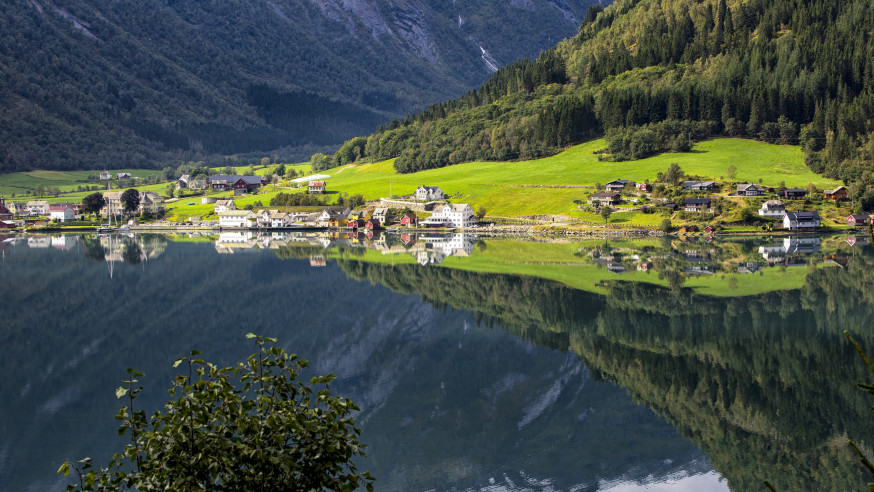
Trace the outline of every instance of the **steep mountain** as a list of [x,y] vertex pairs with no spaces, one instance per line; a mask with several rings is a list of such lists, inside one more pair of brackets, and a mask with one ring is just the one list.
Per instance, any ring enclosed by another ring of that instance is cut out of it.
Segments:
[[575,33],[587,7],[597,0],[490,0],[479,2],[449,2],[434,0],[232,0],[212,2],[189,0],[147,0],[129,3],[107,0],[13,0],[0,4],[0,168],[0,173],[37,167],[60,169],[155,165],[155,161],[339,143],[350,136],[371,132],[378,124],[460,94],[481,83],[499,66],[536,53]]
[[590,10],[578,35],[543,53],[537,60],[517,62],[499,71],[478,90],[383,127],[367,141],[365,156],[381,159],[399,156],[394,165],[399,172],[410,172],[473,160],[500,160],[537,157],[597,135],[606,135],[610,160],[628,160],[667,150],[686,151],[691,140],[718,135],[745,137],[781,143],[802,143],[810,169],[842,180],[872,182],[874,149],[874,6],[867,0],[836,2],[826,0],[619,0],[602,11]]

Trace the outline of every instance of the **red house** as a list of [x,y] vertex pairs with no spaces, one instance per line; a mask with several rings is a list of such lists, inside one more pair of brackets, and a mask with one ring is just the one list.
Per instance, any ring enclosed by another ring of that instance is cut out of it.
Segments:
[[0,221],[0,229],[12,229],[16,228],[16,224],[12,221],[8,220],[4,220]]
[[379,220],[371,218],[365,223],[365,228],[369,230],[380,229],[381,227]]
[[868,224],[869,217],[866,215],[850,215],[847,219],[848,225],[857,226],[864,226]]
[[346,225],[347,228],[356,229],[365,227],[366,223],[363,219],[352,219],[354,220],[349,220]]
[[403,243],[408,246],[415,243],[417,241],[417,237],[415,235],[409,234],[402,234],[401,233],[400,238]]
[[712,225],[709,225],[704,228],[704,232],[711,233],[715,231],[716,231],[716,227]]
[[407,213],[402,216],[400,220],[401,225],[408,227],[417,227],[419,221],[417,215],[413,213]]
[[647,192],[651,192],[652,190],[652,185],[648,183],[640,183],[637,188],[641,191]]

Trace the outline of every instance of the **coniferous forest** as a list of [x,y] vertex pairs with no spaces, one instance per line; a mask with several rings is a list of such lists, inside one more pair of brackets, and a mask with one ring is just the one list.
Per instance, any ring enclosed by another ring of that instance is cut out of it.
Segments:
[[664,151],[688,149],[690,141],[716,136],[744,137],[777,143],[802,145],[807,165],[814,171],[848,182],[874,183],[874,7],[868,0],[754,0],[728,3],[724,0],[620,0],[603,10],[596,6],[589,9],[578,34],[531,60],[523,60],[503,68],[479,89],[384,126],[368,138],[365,155],[376,160],[396,157],[395,166],[399,172],[412,172],[474,160],[529,159],[551,154],[568,145],[604,135],[610,160],[629,160]]

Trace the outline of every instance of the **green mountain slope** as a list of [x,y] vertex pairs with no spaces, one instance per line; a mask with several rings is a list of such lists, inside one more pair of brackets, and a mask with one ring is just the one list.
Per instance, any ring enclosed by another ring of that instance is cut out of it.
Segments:
[[392,0],[232,0],[214,3],[183,0],[116,2],[105,0],[11,0],[0,7],[0,172],[38,168],[61,169],[116,167],[153,167],[157,161],[201,158],[208,155],[266,151],[287,147],[334,145],[353,135],[367,133],[381,123],[461,93],[483,82],[496,67],[538,52],[575,32],[591,0],[546,0],[463,2]]
[[537,157],[595,136],[606,135],[610,160],[634,159],[665,150],[685,150],[691,140],[719,135],[755,138],[776,143],[803,143],[807,165],[813,170],[848,181],[869,181],[874,153],[874,8],[867,0],[750,0],[728,3],[724,0],[620,0],[597,15],[591,15],[576,37],[561,43],[532,62],[518,62],[499,71],[478,90],[383,127],[366,141],[365,155],[379,159],[398,157],[394,167],[401,172],[411,172],[473,160],[500,160]]

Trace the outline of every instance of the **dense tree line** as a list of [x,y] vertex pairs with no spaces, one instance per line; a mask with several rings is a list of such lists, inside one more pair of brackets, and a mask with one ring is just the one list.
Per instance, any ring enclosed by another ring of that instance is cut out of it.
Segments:
[[[503,68],[481,87],[456,100],[434,105],[419,113],[386,125],[368,138],[365,156],[377,159],[396,157],[396,169],[404,173],[478,159],[498,160],[541,156],[595,135],[609,135],[615,159],[638,158],[648,153],[633,150],[628,131],[653,152],[673,149],[678,136],[697,139],[718,136],[744,137],[785,144],[802,143],[808,167],[829,177],[874,183],[871,173],[874,168],[874,7],[865,0],[834,2],[826,0],[755,0],[730,5],[724,0],[655,2],[651,0],[620,0],[602,11],[591,9],[578,35],[532,61],[523,60]],[[640,129],[659,133],[655,139]]]

